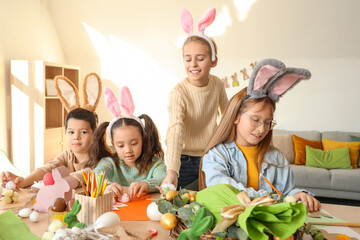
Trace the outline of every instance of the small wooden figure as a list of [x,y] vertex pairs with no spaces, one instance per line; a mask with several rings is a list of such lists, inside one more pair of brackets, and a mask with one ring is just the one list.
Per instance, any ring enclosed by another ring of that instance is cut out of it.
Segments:
[[239,83],[237,79],[237,73],[236,72],[231,76],[232,80],[232,86],[234,87],[239,86]]
[[242,68],[244,69],[240,70],[240,73],[244,74],[243,75],[243,80],[245,80],[249,79],[249,74],[248,76],[246,68]]
[[254,69],[257,63],[257,61],[254,62],[250,64],[250,65],[252,69]]
[[225,87],[225,88],[229,88],[230,87],[228,81],[228,77],[226,76],[221,80],[223,80]]

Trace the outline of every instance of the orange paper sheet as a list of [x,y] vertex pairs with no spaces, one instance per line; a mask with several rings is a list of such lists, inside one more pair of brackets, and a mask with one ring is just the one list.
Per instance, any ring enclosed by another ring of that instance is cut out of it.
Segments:
[[129,202],[123,203],[127,205],[126,207],[119,207],[119,210],[113,211],[120,217],[120,221],[143,221],[150,220],[147,215],[146,211],[148,206],[151,202],[151,200],[146,200],[151,197],[150,193],[148,196],[143,199],[139,200],[133,200]]

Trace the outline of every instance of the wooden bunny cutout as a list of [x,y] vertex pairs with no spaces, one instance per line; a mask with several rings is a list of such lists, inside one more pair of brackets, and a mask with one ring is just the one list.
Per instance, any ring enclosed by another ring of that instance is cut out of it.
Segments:
[[52,174],[54,179],[54,185],[47,185],[41,188],[40,189],[36,197],[36,202],[34,205],[34,210],[41,212],[48,212],[48,208],[53,202],[57,198],[63,198],[67,202],[72,199],[72,190],[77,187],[78,183],[74,177],[70,176],[68,170],[64,165],[59,167],[52,170]]
[[64,106],[68,112],[77,108],[83,108],[91,112],[95,112],[97,105],[98,105],[102,90],[102,86],[101,79],[96,73],[91,73],[86,75],[83,83],[82,94],[83,92],[84,102],[81,107],[79,94],[78,90],[72,81],[70,81],[67,77],[63,76],[55,76],[55,88],[58,95]]

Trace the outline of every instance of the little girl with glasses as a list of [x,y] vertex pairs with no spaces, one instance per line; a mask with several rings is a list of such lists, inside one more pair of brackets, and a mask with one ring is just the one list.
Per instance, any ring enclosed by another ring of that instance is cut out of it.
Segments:
[[[303,79],[310,79],[311,73],[304,69],[286,68],[282,62],[274,59],[265,59],[257,64],[252,74],[248,87],[233,96],[226,108],[223,118],[206,148],[201,163],[199,175],[199,183],[200,189],[220,183],[229,184],[240,190],[246,191],[250,197],[262,196],[276,191],[283,195],[290,195],[303,202],[308,208],[310,212],[320,210],[320,202],[314,198],[312,194],[302,189],[295,189],[294,176],[287,161],[283,155],[271,145],[272,135],[272,128],[277,124],[273,119],[276,103],[285,92]],[[276,190],[268,183],[269,182],[274,186]]]

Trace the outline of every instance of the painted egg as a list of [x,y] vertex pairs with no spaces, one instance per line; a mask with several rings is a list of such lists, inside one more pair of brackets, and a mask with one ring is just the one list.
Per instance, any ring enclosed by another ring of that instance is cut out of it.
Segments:
[[160,221],[161,218],[163,214],[158,210],[158,204],[157,206],[156,202],[153,202],[149,204],[147,208],[147,216],[151,219],[149,220],[156,221]]
[[18,214],[20,217],[25,217],[23,218],[28,217],[29,217],[31,213],[32,212],[30,208],[23,208],[25,209],[21,209]]
[[40,218],[40,216],[38,212],[32,212],[29,217],[30,221],[33,222],[38,222]]
[[288,202],[295,203],[297,202],[296,198],[293,196],[287,196],[284,198],[284,202]]
[[120,218],[116,213],[112,212],[107,212],[103,214],[98,218],[97,218],[94,224],[94,228],[97,233],[97,229],[104,227],[111,227],[120,224]]
[[46,173],[43,178],[43,181],[44,185],[52,185],[54,184],[54,180],[52,174],[53,173]]
[[6,188],[10,190],[12,190],[16,188],[16,184],[12,181],[10,181],[6,183]]
[[121,197],[121,199],[119,201],[123,203],[125,202],[129,202],[130,200],[130,198],[128,194],[126,193],[124,193]]

